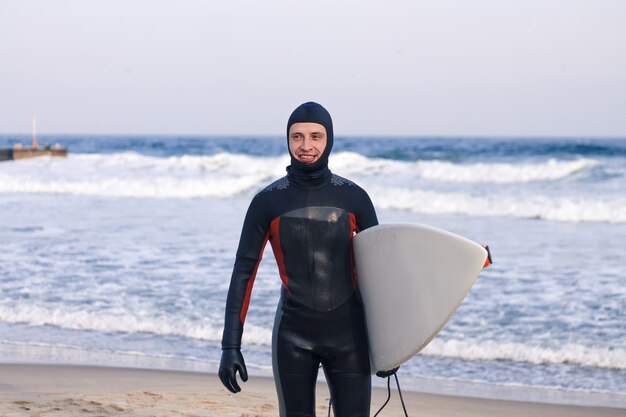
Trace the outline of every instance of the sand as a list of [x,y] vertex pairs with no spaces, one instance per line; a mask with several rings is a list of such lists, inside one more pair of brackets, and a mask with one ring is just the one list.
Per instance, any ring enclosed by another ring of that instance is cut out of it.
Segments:
[[[243,386],[243,392],[233,395],[222,387],[216,375],[204,373],[81,366],[0,364],[0,417],[29,416],[179,416],[262,417],[278,415],[277,399],[272,379],[252,376]],[[445,396],[403,391],[404,399],[410,416],[505,416],[509,417],[548,416],[552,417],[603,416],[626,416],[626,410],[596,407],[585,407]],[[319,382],[317,397],[317,417],[326,416],[328,400],[327,386]],[[379,416],[404,416],[396,391],[390,403]],[[386,390],[375,388],[372,397],[372,415],[376,412],[387,396]]]

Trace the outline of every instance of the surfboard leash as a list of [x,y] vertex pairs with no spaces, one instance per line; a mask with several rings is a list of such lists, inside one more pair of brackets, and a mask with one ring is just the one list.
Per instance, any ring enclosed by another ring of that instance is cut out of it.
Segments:
[[400,368],[396,368],[390,371],[378,372],[376,375],[380,377],[384,377],[387,378],[387,387],[388,395],[386,400],[384,403],[376,413],[373,417],[377,417],[389,402],[391,397],[391,390],[390,386],[391,382],[391,376],[393,375],[395,379],[400,399],[404,413],[405,417],[408,417],[408,413],[404,402],[400,386],[398,377],[397,376],[397,370]]
[[408,415],[405,404],[403,398],[400,386],[398,377],[396,372],[394,372],[394,376],[398,390],[399,395],[405,416],[408,417]]
[[[387,398],[383,405],[379,409],[373,417],[377,417],[389,402],[391,397],[391,390],[390,386],[391,382],[391,376],[393,375],[395,379],[400,399],[404,413],[405,417],[409,417],[403,398],[402,394],[401,389],[397,375],[397,370],[400,368],[396,368],[390,371],[386,371],[378,372],[376,375],[387,379]],[[333,399],[332,394],[329,399],[328,410],[328,417],[331,417],[331,411],[333,403]]]
[[387,385],[388,395],[386,400],[382,406],[379,409],[374,416],[375,417],[377,417],[380,413],[383,410],[390,400],[391,396],[390,382],[390,378],[391,377],[387,376]]

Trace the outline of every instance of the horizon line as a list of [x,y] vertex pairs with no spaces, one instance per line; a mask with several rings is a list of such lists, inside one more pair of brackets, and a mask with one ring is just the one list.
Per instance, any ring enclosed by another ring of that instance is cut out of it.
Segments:
[[[540,134],[463,134],[369,134],[335,134],[335,138],[392,139],[431,139],[435,138],[442,139],[520,139],[524,140],[547,139],[578,139],[615,140],[626,139],[626,134],[620,135],[592,135]],[[43,133],[39,132],[38,138],[59,136],[74,137],[86,136],[91,137],[171,137],[222,138],[278,138],[287,137],[283,134],[273,134],[261,133],[257,134],[245,133]],[[0,137],[15,136],[29,138],[32,136],[32,132],[14,132],[6,133],[0,132]]]

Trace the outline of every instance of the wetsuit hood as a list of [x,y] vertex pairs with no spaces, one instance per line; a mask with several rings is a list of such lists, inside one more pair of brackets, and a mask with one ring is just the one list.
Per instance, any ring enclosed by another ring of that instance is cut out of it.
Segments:
[[[330,172],[328,168],[328,158],[333,146],[333,130],[332,119],[329,113],[324,107],[317,103],[313,102],[308,102],[299,106],[294,110],[289,118],[287,126],[287,143],[292,165],[286,168],[290,176],[294,176],[301,180],[309,179],[314,181],[330,176]],[[289,148],[289,131],[292,125],[296,123],[308,123],[317,123],[325,127],[327,138],[326,146],[322,154],[316,162],[310,164],[299,161],[296,159]]]

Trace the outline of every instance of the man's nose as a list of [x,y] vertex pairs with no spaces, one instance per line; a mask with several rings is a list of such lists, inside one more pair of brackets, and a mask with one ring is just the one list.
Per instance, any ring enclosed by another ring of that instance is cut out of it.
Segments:
[[312,148],[312,139],[307,137],[305,137],[302,144],[302,148],[306,150],[308,150]]

